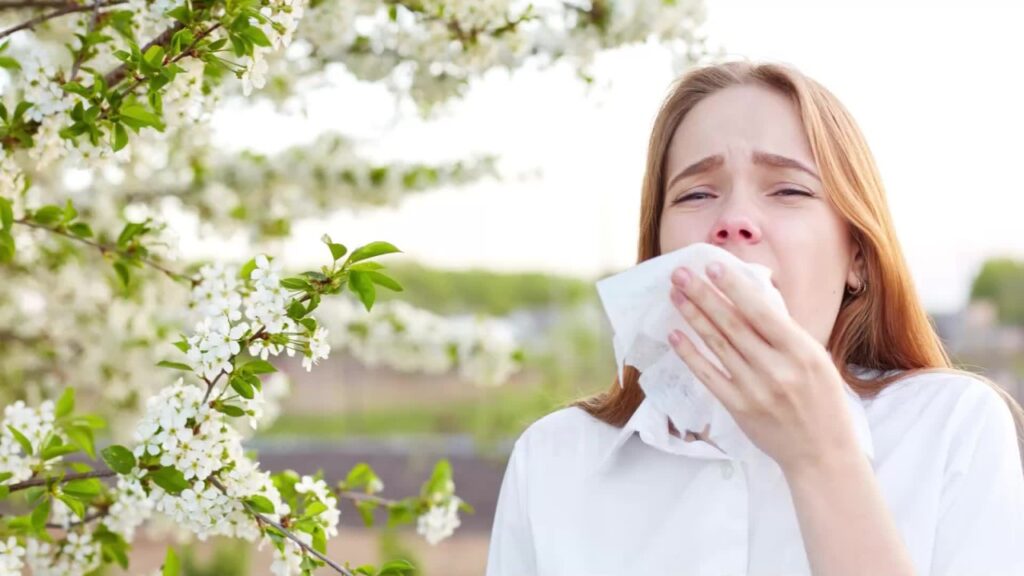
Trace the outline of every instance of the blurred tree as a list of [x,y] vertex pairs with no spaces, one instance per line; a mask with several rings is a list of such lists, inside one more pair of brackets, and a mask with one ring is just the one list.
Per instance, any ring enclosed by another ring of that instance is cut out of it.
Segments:
[[984,262],[971,287],[970,296],[971,301],[986,299],[991,301],[995,305],[999,322],[1003,324],[1024,326],[1024,261],[1007,258],[994,258]]

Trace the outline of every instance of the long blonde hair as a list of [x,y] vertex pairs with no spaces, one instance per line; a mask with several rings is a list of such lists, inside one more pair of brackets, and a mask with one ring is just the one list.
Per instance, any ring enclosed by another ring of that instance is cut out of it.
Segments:
[[[1024,411],[1009,393],[989,378],[954,367],[918,298],[895,233],[880,176],[865,139],[850,113],[827,89],[795,69],[782,64],[732,61],[693,69],[677,80],[659,111],[651,133],[642,190],[638,263],[660,255],[659,230],[662,213],[666,155],[673,133],[689,111],[705,97],[730,86],[756,84],[777,90],[792,99],[798,110],[825,187],[836,209],[848,223],[864,257],[866,288],[856,295],[845,294],[827,346],[841,375],[861,397],[872,397],[894,381],[923,372],[949,372],[970,374],[994,388],[1007,403],[1015,421],[1020,452],[1024,460]],[[617,376],[608,391],[572,402],[597,418],[620,428],[627,422],[644,398],[637,369],[626,365],[621,387]],[[881,377],[862,380],[851,373],[848,363],[880,371]]]

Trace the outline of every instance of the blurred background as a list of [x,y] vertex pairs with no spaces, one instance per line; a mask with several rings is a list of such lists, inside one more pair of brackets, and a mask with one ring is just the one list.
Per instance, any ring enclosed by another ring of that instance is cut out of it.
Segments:
[[[342,502],[342,533],[331,544],[331,553],[357,564],[406,557],[426,576],[482,574],[496,498],[511,444],[524,428],[541,416],[613,384],[614,364],[609,330],[593,283],[635,264],[640,185],[650,125],[672,79],[693,63],[738,57],[781,61],[795,65],[833,91],[857,118],[879,163],[899,235],[917,287],[944,342],[959,365],[989,376],[1024,400],[1024,191],[1018,169],[1024,131],[1024,88],[1016,72],[1024,40],[1018,29],[1024,12],[1013,3],[842,2],[706,0],[694,3],[687,28],[702,39],[698,55],[656,38],[598,46],[585,70],[571,62],[524,61],[513,70],[495,67],[468,80],[457,95],[424,110],[407,94],[390,88],[386,78],[368,78],[337,65],[303,91],[302,101],[243,103],[218,108],[210,124],[210,145],[225,156],[252,158],[255,165],[305,161],[296,149],[329,156],[340,175],[347,165],[370,180],[332,190],[330,178],[319,195],[366,193],[367,199],[339,209],[305,211],[285,229],[259,239],[291,271],[323,261],[322,233],[350,246],[386,239],[404,252],[383,258],[404,292],[378,291],[378,308],[400,301],[451,326],[481,326],[502,340],[502,365],[428,372],[338,341],[330,358],[309,373],[296,362],[285,365],[292,387],[281,398],[274,422],[248,441],[267,470],[287,468],[338,478],[356,462],[368,461],[385,481],[384,497],[415,493],[437,458],[451,459],[457,493],[473,507],[453,537],[431,547],[411,529],[366,529],[350,502]],[[242,258],[252,250],[248,237],[209,233],[203,219],[217,217],[216,206],[193,214],[172,203],[162,205],[183,260]],[[189,574],[261,574],[269,554],[244,544],[211,541],[184,547]],[[138,569],[158,566],[165,548],[158,532],[136,542]],[[259,194],[244,172],[212,172],[234,195]],[[405,185],[374,192],[374,179],[391,182],[401,168]]]

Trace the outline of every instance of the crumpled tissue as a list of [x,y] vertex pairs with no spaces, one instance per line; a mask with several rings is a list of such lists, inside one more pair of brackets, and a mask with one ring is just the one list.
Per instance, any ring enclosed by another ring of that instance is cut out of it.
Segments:
[[[748,439],[725,407],[693,373],[666,340],[672,330],[681,330],[705,357],[727,375],[728,371],[682,315],[670,299],[672,271],[685,265],[691,272],[707,281],[706,266],[715,261],[750,278],[769,304],[785,315],[789,314],[783,297],[771,282],[772,270],[763,265],[745,262],[726,250],[707,243],[695,243],[640,263],[625,271],[597,281],[596,287],[614,333],[613,344],[621,387],[625,365],[633,366],[641,372],[639,384],[655,409],[670,418],[682,435],[689,431],[700,433],[708,428],[707,438],[729,457],[745,460],[768,457]],[[847,398],[851,404],[860,400],[847,384]],[[855,420],[862,445],[868,432]]]

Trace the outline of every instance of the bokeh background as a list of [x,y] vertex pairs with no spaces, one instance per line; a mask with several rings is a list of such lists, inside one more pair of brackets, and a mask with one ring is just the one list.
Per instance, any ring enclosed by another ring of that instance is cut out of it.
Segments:
[[[648,132],[658,106],[677,72],[675,52],[654,39],[599,51],[585,78],[571,63],[527,63],[513,71],[494,69],[467,84],[464,94],[423,115],[416,105],[378,82],[362,80],[338,66],[295,105],[243,104],[218,109],[212,123],[212,142],[220,152],[282,158],[298,147],[327,146],[363,165],[466,165],[473,177],[452,177],[390,195],[377,203],[300,219],[271,244],[290,270],[320,263],[324,230],[350,246],[385,239],[404,252],[384,258],[404,292],[378,291],[378,302],[403,301],[452,321],[487,319],[515,341],[521,362],[500,382],[482,382],[464,374],[409,372],[340,348],[311,373],[296,362],[285,366],[293,384],[273,424],[249,441],[266,469],[322,470],[334,479],[358,461],[368,461],[386,481],[383,496],[413,494],[439,457],[451,460],[458,494],[475,508],[452,537],[433,547],[409,529],[365,528],[350,502],[342,502],[342,531],[330,551],[354,564],[407,557],[427,576],[482,574],[496,498],[512,441],[533,421],[579,397],[609,387],[615,374],[610,335],[593,283],[635,264],[640,185]],[[831,89],[857,118],[878,160],[899,235],[919,292],[951,356],[962,366],[986,374],[1024,401],[1024,189],[1019,170],[1024,130],[1024,86],[1017,71],[1024,44],[1019,28],[1024,12],[1015,3],[847,2],[704,0],[702,24],[709,59],[740,58],[777,60],[795,65]],[[268,554],[243,544],[214,541],[184,545],[186,569],[192,575],[263,574]],[[236,238],[208,234],[199,220],[183,213],[168,219],[184,259],[241,259],[250,247]],[[139,570],[158,565],[166,542],[155,532],[136,543]],[[330,137],[345,136],[338,148],[329,147]]]

